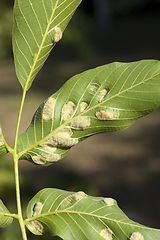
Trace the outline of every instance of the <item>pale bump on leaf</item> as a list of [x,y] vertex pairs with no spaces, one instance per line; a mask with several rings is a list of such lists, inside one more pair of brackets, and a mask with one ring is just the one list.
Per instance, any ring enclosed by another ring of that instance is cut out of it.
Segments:
[[136,232],[132,233],[132,234],[130,238],[130,240],[145,240],[141,233],[137,232]]
[[88,107],[88,103],[84,102],[83,101],[80,105],[80,111],[83,113]]
[[4,155],[8,153],[8,151],[5,145],[4,138],[2,132],[1,123],[0,126],[0,155]]
[[103,229],[102,231],[101,229],[100,236],[104,237],[103,238],[103,239],[108,240],[112,240],[113,239],[112,236],[112,232],[108,229]]
[[[37,235],[42,235],[43,231],[44,233],[44,228],[42,224],[38,221],[37,220],[33,220],[33,221],[27,223],[27,226],[30,231]],[[33,211],[33,215],[32,216],[34,217],[40,215],[43,207],[43,204],[41,202],[37,202],[34,207]]]
[[73,195],[75,199],[80,201],[81,200],[85,197],[86,197],[86,195],[83,191],[79,191],[79,192],[73,194]]
[[103,201],[109,206],[113,206],[115,204],[115,200],[111,198],[104,198]]
[[100,110],[98,113],[97,111],[95,115],[98,119],[99,120],[114,120],[119,119],[120,113],[119,115],[119,110],[117,110],[112,108],[108,108],[105,110]]
[[52,35],[51,39],[53,37],[52,41],[54,42],[52,43],[56,43],[60,41],[62,37],[62,32],[60,28],[56,26],[53,30],[50,30],[52,31],[48,33],[52,34]]
[[13,45],[14,60],[16,69],[16,73],[22,87],[23,89],[26,84],[26,89],[29,89],[36,75],[39,71],[48,57],[52,49],[55,45],[62,38],[62,34],[69,22],[72,16],[77,8],[81,2],[81,0],[56,0],[46,1],[24,0],[16,0],[14,7],[14,19],[12,39]]
[[106,89],[102,89],[100,92],[99,101],[100,103],[104,101],[106,97],[108,92],[107,91]]
[[33,213],[33,216],[36,216],[40,214],[42,210],[43,206],[44,205],[40,202],[37,202],[35,205]]
[[[38,164],[48,165],[61,159],[66,155],[70,148],[84,139],[92,135],[104,132],[111,132],[123,130],[127,128],[140,118],[148,114],[157,109],[160,105],[160,62],[155,60],[145,60],[141,61],[128,63],[112,63],[89,70],[75,76],[68,80],[60,90],[51,96],[38,108],[29,127],[18,139],[19,158],[28,160]],[[57,147],[54,152],[47,149],[47,145],[53,148]],[[52,105],[52,99],[56,99]]]
[[66,121],[70,119],[71,119],[75,111],[76,107],[76,105],[71,101],[67,102],[69,103],[64,104],[64,106],[62,108],[62,112],[61,119],[65,121]]
[[51,97],[51,98],[48,99],[44,105],[43,110],[42,116],[43,120],[49,120],[53,118],[54,114],[54,110],[56,99],[55,99]]
[[38,152],[34,151],[31,155],[30,154],[31,158],[35,164],[42,165],[49,163],[52,163],[58,161],[60,158],[61,160],[61,155],[54,153],[54,150],[55,152],[57,148],[50,146],[46,146],[44,144],[42,148],[42,146],[38,146],[40,147],[34,150],[38,150]]
[[[58,236],[65,240],[76,240],[74,239],[81,240],[96,239],[100,240],[104,239],[109,240],[115,239],[120,240],[152,240],[150,239],[159,240],[160,238],[160,230],[154,229],[149,228],[142,225],[134,222],[129,219],[120,209],[115,200],[113,205],[109,205],[105,203],[104,198],[100,197],[93,197],[88,195],[81,191],[77,192],[69,192],[57,189],[47,188],[49,189],[44,189],[37,193],[31,200],[28,205],[27,210],[28,223],[33,216],[37,202],[40,202],[43,206],[40,213],[34,221],[37,221],[41,223],[43,227],[43,231],[41,231],[41,235],[45,230],[48,231],[49,230],[53,236]],[[30,229],[30,231],[36,234],[35,230]]]
[[90,125],[90,119],[88,117],[84,116],[82,116],[75,118],[71,123],[71,127],[78,130],[83,130],[87,129]]
[[2,213],[9,213],[9,211],[3,203],[1,199],[0,201],[0,226],[2,228],[7,227],[12,223],[13,219],[12,217],[9,217],[1,214]]
[[36,235],[42,235],[44,232],[44,228],[42,224],[38,221],[37,220],[33,220],[33,221],[27,223],[27,225],[26,225],[29,230]]
[[73,134],[72,130],[70,129],[72,128],[66,127],[62,127],[57,131],[53,135],[50,140],[51,143],[51,145],[53,140],[53,146],[59,147],[57,146],[59,146],[63,148],[68,147],[74,146],[74,145],[78,143],[78,139],[75,139],[71,138]]

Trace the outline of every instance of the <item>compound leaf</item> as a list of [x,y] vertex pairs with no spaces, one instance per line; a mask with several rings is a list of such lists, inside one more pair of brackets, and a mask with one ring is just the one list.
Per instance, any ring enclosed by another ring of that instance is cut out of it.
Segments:
[[47,165],[60,159],[66,154],[71,147],[85,138],[94,134],[104,132],[119,131],[127,128],[138,119],[160,107],[160,62],[155,60],[146,60],[130,63],[113,63],[96,68],[82,73],[73,77],[56,93],[49,98],[38,108],[28,129],[18,138],[19,159],[26,159],[35,163]]
[[45,0],[40,1],[36,0],[15,0],[14,13],[13,38],[12,36],[14,57],[17,76],[23,88],[26,84],[26,90],[28,90],[34,79],[36,75],[41,68],[55,44],[62,38],[62,34],[78,5],[80,4],[81,0]]
[[12,223],[13,219],[12,217],[5,215],[3,214],[6,213],[8,214],[9,212],[7,208],[5,206],[1,200],[0,201],[0,227],[3,228],[8,226]]
[[35,195],[29,203],[27,209],[27,215],[28,219],[26,220],[27,226],[31,232],[37,235],[42,235],[45,231],[49,230],[53,235],[58,236],[65,240],[100,240],[104,239],[109,240],[153,240],[160,240],[160,230],[152,229],[131,221],[121,210],[114,199],[109,198],[95,197],[88,196],[83,192],[74,193],[56,189],[43,189]]

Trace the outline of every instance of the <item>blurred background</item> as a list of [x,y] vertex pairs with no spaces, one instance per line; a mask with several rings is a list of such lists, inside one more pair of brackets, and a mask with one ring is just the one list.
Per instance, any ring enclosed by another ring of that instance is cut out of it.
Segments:
[[[131,219],[150,227],[160,228],[160,193],[159,189],[160,179],[160,149],[159,145],[160,133],[160,109],[139,120],[128,129],[117,133],[107,133],[93,136],[72,148],[66,157],[57,163],[47,167],[39,167],[25,161],[20,161],[20,177],[23,203],[24,209],[31,198],[40,190],[47,187],[57,188],[74,191],[82,190],[90,195],[115,198],[121,208]],[[64,82],[74,75],[88,69],[115,61],[129,62],[144,59],[160,59],[160,0],[83,0],[65,32],[62,39],[53,50],[49,58],[35,80],[32,87],[28,93],[24,110],[20,132],[24,132],[28,126],[35,111],[42,102],[61,87]],[[13,0],[0,0],[0,119],[4,135],[8,143],[12,146],[21,94],[21,88],[15,74],[11,42]],[[6,155],[0,159],[0,197],[11,212],[15,212],[15,196],[13,166],[10,156]],[[16,229],[16,220],[12,225],[5,229],[0,229],[0,240],[21,240],[19,228]],[[29,239],[54,239],[47,235],[43,237],[35,236],[29,233]]]

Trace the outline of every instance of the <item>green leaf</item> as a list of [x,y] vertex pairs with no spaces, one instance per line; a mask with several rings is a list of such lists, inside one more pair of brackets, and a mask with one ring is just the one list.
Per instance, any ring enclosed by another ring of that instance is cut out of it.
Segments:
[[[9,214],[9,212],[7,208],[5,206],[1,200],[0,201],[0,227],[3,228],[8,226],[12,223],[13,219],[12,217],[6,215]],[[6,214],[5,216],[4,214],[5,212]]]
[[71,147],[85,138],[97,133],[123,130],[128,127],[138,119],[160,107],[160,62],[153,60],[146,60],[132,63],[113,63],[96,68],[82,73],[73,77],[56,93],[49,98],[38,108],[28,129],[19,137],[18,142],[19,155],[20,159],[26,159],[35,163],[47,165],[60,159],[66,154]]
[[29,203],[27,209],[27,226],[31,232],[37,235],[42,235],[48,229],[53,235],[57,235],[65,240],[99,240],[103,239],[112,240],[160,240],[160,230],[152,229],[131,221],[121,210],[114,199],[109,198],[95,197],[88,196],[83,192],[74,193],[56,189],[43,189],[35,195]]
[[7,154],[8,152],[7,147],[6,149],[4,138],[2,132],[1,123],[0,125],[0,156],[3,155]]
[[14,13],[13,38],[13,48],[14,56],[16,71],[18,78],[23,88],[26,84],[26,89],[28,90],[34,79],[36,75],[41,68],[55,44],[61,39],[62,33],[66,27],[74,12],[82,0],[45,0],[40,1],[36,0],[15,0]]

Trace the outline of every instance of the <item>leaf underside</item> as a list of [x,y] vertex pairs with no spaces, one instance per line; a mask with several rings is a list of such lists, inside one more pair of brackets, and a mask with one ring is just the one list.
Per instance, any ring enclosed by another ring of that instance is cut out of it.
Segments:
[[8,152],[8,151],[5,145],[4,138],[2,132],[1,123],[0,125],[0,156],[3,155],[7,154]]
[[17,76],[23,88],[26,84],[26,90],[28,90],[32,83],[36,75],[43,65],[52,49],[56,43],[61,39],[63,32],[77,7],[80,4],[81,0],[45,0],[40,1],[34,0],[15,0],[14,11],[14,17],[13,32],[12,37],[14,58]]
[[160,62],[155,60],[145,60],[131,63],[113,63],[106,65],[87,71],[75,76],[65,83],[63,87],[49,98],[38,108],[28,129],[20,136],[18,140],[19,158],[28,160],[37,164],[48,165],[64,157],[70,148],[87,137],[97,133],[117,131],[125,129],[138,119],[160,107]]
[[[44,232],[49,230],[53,235],[58,236],[65,240],[99,240],[103,239],[112,240],[127,240],[131,239],[148,240],[156,240],[160,239],[160,230],[152,229],[131,221],[120,209],[117,204],[116,201],[110,198],[93,197],[89,196],[82,192],[74,193],[56,189],[43,189],[35,195],[29,203],[27,209],[27,226],[31,232],[37,235],[42,235]],[[135,235],[135,238],[130,237]]]
[[8,209],[7,209],[1,200],[0,201],[0,227],[3,228],[8,226],[12,223],[13,219],[12,217],[9,217],[2,214],[3,213],[9,213]]

